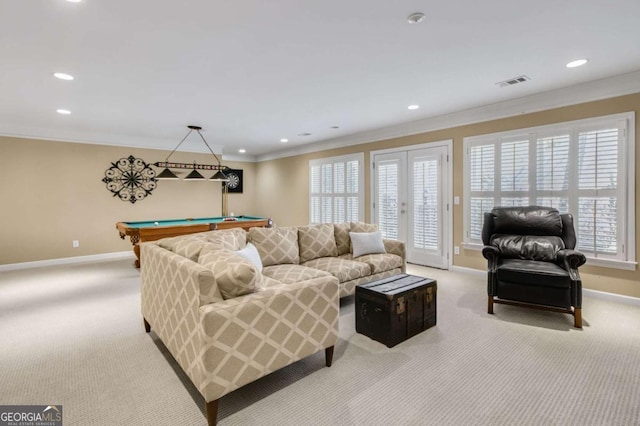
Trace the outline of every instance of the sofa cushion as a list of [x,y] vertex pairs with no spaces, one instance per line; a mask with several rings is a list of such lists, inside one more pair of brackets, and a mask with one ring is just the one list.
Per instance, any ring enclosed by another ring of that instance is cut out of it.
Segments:
[[243,249],[246,245],[247,237],[247,232],[240,228],[233,228],[229,229],[211,231],[203,233],[206,239],[210,242],[219,244],[229,250],[235,251]]
[[327,276],[331,276],[330,273],[309,267],[300,265],[290,264],[284,264],[280,265],[274,265],[263,268],[263,275],[279,281],[285,284],[291,284],[319,277]]
[[561,237],[555,236],[510,235],[494,234],[491,238],[490,244],[496,247],[500,250],[501,256],[506,258],[552,262],[556,262],[558,250],[559,251],[565,248],[564,242]]
[[250,228],[248,238],[256,247],[260,255],[263,266],[268,266],[280,264],[299,264],[299,257],[298,234],[296,227],[271,228],[265,228],[255,227]]
[[312,260],[304,263],[303,266],[306,266],[328,272],[337,278],[338,278],[341,283],[370,275],[371,275],[371,267],[366,263],[346,259],[338,257],[325,257]]
[[203,246],[206,242],[205,237],[201,234],[195,234],[162,239],[157,242],[159,246],[189,259],[196,262]]
[[338,253],[338,255],[346,254],[350,252],[350,245],[351,241],[349,235],[351,225],[347,222],[333,225],[334,227],[334,235]]
[[403,264],[403,261],[401,257],[397,255],[388,253],[383,253],[379,254],[370,254],[354,258],[355,261],[367,263],[371,268],[373,274],[387,271],[398,268],[402,268]]
[[491,213],[494,215],[495,228],[493,233],[502,234],[533,235],[537,235],[562,236],[562,219],[557,209],[553,208],[533,206],[525,207],[506,207],[494,208]]
[[373,232],[378,231],[378,225],[376,224],[370,224],[362,222],[351,222],[350,225],[350,231],[353,232]]
[[514,259],[502,259],[497,270],[497,281],[515,284],[563,288],[570,288],[571,282],[568,272],[554,263],[548,262],[541,262],[528,260]]
[[334,233],[334,228],[333,224],[318,224],[316,225],[311,225],[298,228],[298,238],[300,262],[304,262],[321,257],[328,257],[337,256],[338,254]]
[[254,292],[260,290],[263,284],[263,277],[260,271],[250,262],[232,251],[217,248],[215,244],[203,246],[198,262],[212,271],[215,280],[224,299],[229,299]]
[[262,272],[263,267],[261,259],[259,254],[255,246],[251,243],[247,243],[246,247],[244,249],[235,251],[236,254],[244,258],[253,264],[258,270]]
[[354,258],[369,254],[382,253],[386,253],[386,251],[382,239],[382,235],[380,231],[367,233],[365,232],[349,232],[352,244],[352,250]]

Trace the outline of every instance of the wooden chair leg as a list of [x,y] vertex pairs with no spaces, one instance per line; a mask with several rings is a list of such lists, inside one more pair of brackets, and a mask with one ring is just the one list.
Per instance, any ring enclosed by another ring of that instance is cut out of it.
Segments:
[[325,349],[325,353],[326,365],[327,367],[331,367],[334,350],[334,346],[332,346]]
[[581,308],[574,308],[574,327],[578,328],[582,328],[582,315]]
[[494,302],[493,296],[489,295],[488,298],[488,314],[493,314],[494,312],[493,308]]
[[219,400],[215,400],[206,403],[206,410],[207,422],[208,426],[215,426],[217,423],[218,401]]
[[149,324],[145,318],[143,318],[144,324],[145,332],[149,333],[151,330],[150,324]]

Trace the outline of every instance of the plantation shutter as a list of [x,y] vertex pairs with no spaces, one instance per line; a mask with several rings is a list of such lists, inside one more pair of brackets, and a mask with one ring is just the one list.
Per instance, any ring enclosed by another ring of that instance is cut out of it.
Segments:
[[469,153],[470,177],[470,190],[469,211],[470,211],[468,236],[469,240],[480,242],[483,220],[483,213],[490,211],[494,207],[495,175],[496,171],[495,144],[485,144],[472,146]]
[[440,248],[439,233],[439,189],[440,185],[439,178],[439,168],[438,159],[434,158],[427,159],[418,159],[412,163],[413,171],[413,244],[415,248],[431,250],[437,250]]
[[598,254],[615,254],[618,250],[617,206],[619,130],[615,128],[586,132],[581,132],[578,136],[578,241],[578,249],[593,254],[596,258]]
[[536,145],[536,194],[537,192],[536,204],[542,206],[553,207],[557,209],[562,213],[569,213],[569,158],[570,136],[567,134],[563,135],[543,138],[538,139]]
[[362,196],[360,192],[361,170],[362,154],[358,154],[349,156],[310,161],[310,223],[336,223],[361,220],[362,205]]
[[398,208],[399,200],[398,187],[399,171],[399,163],[394,161],[377,163],[377,175],[378,185],[377,190],[378,198],[376,201],[379,216],[378,221],[380,230],[383,238],[394,239],[398,239],[399,229],[399,212]]

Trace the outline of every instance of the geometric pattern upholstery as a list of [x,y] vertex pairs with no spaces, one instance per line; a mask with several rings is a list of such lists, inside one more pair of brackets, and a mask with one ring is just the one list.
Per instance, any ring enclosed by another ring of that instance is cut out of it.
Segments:
[[349,281],[340,283],[340,297],[345,297],[354,294],[356,286],[368,283],[376,280],[393,276],[401,273],[401,269],[391,269],[393,270],[386,271]]
[[318,224],[298,228],[298,240],[300,256],[300,263],[321,257],[326,257],[337,256],[338,252],[334,234],[334,228],[333,224]]
[[337,247],[338,252],[338,256],[341,255],[346,254],[350,252],[350,245],[351,243],[349,234],[350,230],[350,223],[346,222],[344,223],[334,224],[334,235]]
[[337,278],[326,276],[290,284],[275,284],[273,279],[265,278],[268,284],[262,291],[226,300],[222,299],[218,291],[216,300],[204,305],[200,302],[203,278],[213,278],[212,272],[203,266],[162,248],[154,242],[140,244],[144,261],[141,266],[141,289],[142,315],[207,401],[213,401],[241,386],[325,348],[335,345],[338,333],[339,285]]
[[[200,247],[205,238],[205,236],[201,233],[195,233],[181,236],[165,238],[158,240],[157,243],[162,247],[175,253],[178,248],[180,248],[181,254],[185,257],[193,257],[193,250],[190,250],[191,246],[197,250],[197,243],[200,243]],[[196,261],[199,252],[195,256]]]
[[371,268],[368,264],[337,257],[325,257],[312,260],[304,263],[303,266],[306,266],[328,272],[337,278],[342,283],[359,278],[367,276],[371,274]]
[[173,252],[184,257],[188,258],[193,261],[197,261],[203,246],[203,242],[206,241],[202,236],[198,236],[198,233],[188,238],[183,238],[178,241],[175,245]]
[[205,237],[208,241],[222,245],[226,249],[233,251],[244,249],[246,245],[247,237],[247,232],[241,228],[230,228],[232,229],[210,231],[204,233]]
[[351,222],[351,227],[350,231],[353,232],[367,233],[374,232],[378,231],[378,225],[376,224],[370,224],[362,222]]
[[263,268],[263,275],[274,279],[284,284],[291,284],[300,281],[326,276],[332,276],[330,273],[316,269],[300,265],[288,264],[281,265],[274,265]]
[[239,298],[227,300],[221,304],[210,305],[202,308],[202,340],[201,357],[195,374],[202,379],[196,384],[207,401],[213,400],[261,377],[336,343],[338,330],[339,302],[338,281],[332,277],[320,277],[312,280],[271,288]]
[[353,259],[357,261],[367,263],[371,267],[372,273],[377,273],[386,271],[402,267],[403,261],[400,257],[394,254],[384,253],[380,253],[378,254],[370,254],[361,256]]
[[229,299],[247,294],[252,293],[261,289],[263,284],[263,278],[262,274],[253,263],[229,250],[219,249],[216,244],[207,244],[201,251],[198,261],[198,263],[211,270],[218,287],[224,299]]
[[249,229],[249,241],[255,245],[260,255],[264,267],[267,266],[281,264],[296,264],[300,263],[298,240],[298,232],[296,227],[270,228],[259,228],[255,227]]

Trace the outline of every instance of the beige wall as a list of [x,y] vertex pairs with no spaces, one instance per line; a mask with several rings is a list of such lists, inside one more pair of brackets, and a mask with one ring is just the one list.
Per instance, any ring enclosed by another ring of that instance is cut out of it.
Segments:
[[[0,137],[0,183],[2,190],[0,213],[0,264],[7,264],[131,250],[131,242],[121,240],[115,228],[116,221],[127,221],[216,216],[221,215],[221,183],[211,182],[160,181],[151,195],[133,204],[114,197],[101,180],[111,162],[133,155],[151,163],[164,160],[168,152],[164,151]],[[237,214],[259,215],[256,209],[256,163],[225,162],[227,166],[244,170],[244,194],[229,194],[229,210]],[[212,163],[210,154],[175,153],[171,159],[176,161]],[[72,240],[79,240],[80,248],[72,248]]]
[[[366,220],[370,222],[370,190],[369,155],[370,151],[452,139],[454,143],[453,168],[453,193],[463,198],[463,137],[511,130],[624,112],[635,111],[636,117],[640,117],[640,94],[626,96],[496,120],[397,138],[258,163],[256,172],[258,176],[256,208],[262,214],[273,218],[275,223],[282,226],[307,224],[309,219],[308,184],[308,160],[360,152],[365,153],[365,190]],[[586,266],[581,269],[585,288],[621,294],[640,298],[640,270],[629,271],[607,268]],[[461,254],[454,257],[454,265],[482,270],[486,268],[486,262],[479,251],[465,250],[461,246]],[[639,127],[636,123],[636,176],[635,180],[636,194],[636,253],[640,253],[639,244],[640,218],[640,197],[637,192],[640,187],[640,150],[637,146],[640,140]],[[460,246],[463,239],[463,204],[453,206],[453,243]]]

